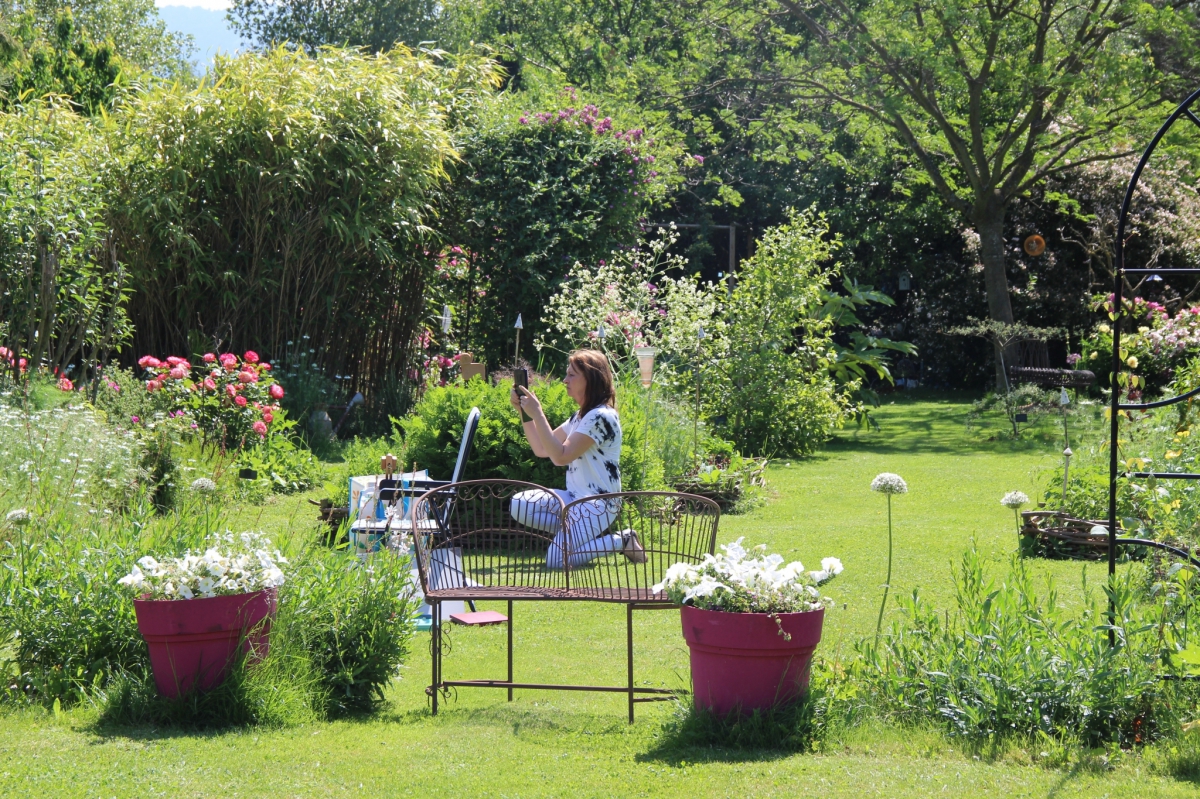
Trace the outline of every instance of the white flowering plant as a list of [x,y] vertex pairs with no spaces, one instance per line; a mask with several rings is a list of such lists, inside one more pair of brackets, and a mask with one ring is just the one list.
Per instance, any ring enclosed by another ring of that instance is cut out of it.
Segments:
[[210,536],[209,545],[202,554],[190,550],[181,557],[160,561],[151,556],[142,557],[127,575],[117,582],[131,589],[139,598],[158,600],[190,599],[249,593],[280,586],[286,581],[280,565],[288,562],[263,534],[254,532],[234,533],[228,531]]
[[668,568],[662,581],[653,587],[654,592],[664,592],[673,602],[692,605],[700,609],[742,613],[785,613],[815,611],[831,605],[832,601],[817,589],[843,571],[841,561],[832,557],[822,559],[820,570],[806,570],[800,561],[786,563],[780,554],[766,554],[766,545],[759,545],[748,550],[742,546],[743,537],[734,542],[721,546],[721,555],[707,554],[701,563],[677,563]]

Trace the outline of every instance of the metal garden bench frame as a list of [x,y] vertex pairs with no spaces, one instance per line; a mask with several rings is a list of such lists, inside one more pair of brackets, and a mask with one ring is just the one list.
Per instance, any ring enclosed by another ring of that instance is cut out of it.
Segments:
[[[431,630],[432,678],[426,692],[431,698],[433,715],[437,714],[440,693],[459,687],[505,688],[510,702],[515,688],[626,693],[631,724],[636,703],[670,699],[678,690],[634,686],[633,611],[679,607],[653,589],[671,565],[680,562],[698,563],[714,552],[720,508],[712,499],[673,492],[629,492],[592,497],[565,504],[547,492],[554,532],[545,532],[518,524],[512,513],[512,501],[520,492],[546,490],[533,484],[506,480],[475,480],[446,485],[423,494],[410,508],[410,527],[414,532],[414,550],[421,586],[434,615]],[[547,684],[514,681],[513,655],[513,606],[515,601],[604,601],[626,605],[627,682],[624,686]],[[444,638],[441,602],[451,600],[508,602],[506,679],[448,680],[443,673]],[[645,562],[636,563],[618,551],[600,555],[585,565],[570,563],[586,546],[573,551],[569,543],[560,553],[554,543],[555,533],[571,525],[585,525],[585,529],[613,533],[635,532],[645,551]],[[563,569],[548,568],[546,555],[562,556]]]

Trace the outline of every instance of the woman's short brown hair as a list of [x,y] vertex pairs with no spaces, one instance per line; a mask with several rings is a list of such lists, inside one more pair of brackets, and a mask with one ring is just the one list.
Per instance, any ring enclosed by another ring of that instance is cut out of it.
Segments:
[[613,378],[607,356],[602,352],[591,348],[573,351],[568,358],[568,365],[584,378],[586,386],[585,399],[579,410],[579,419],[595,408],[605,405],[614,406],[616,399]]

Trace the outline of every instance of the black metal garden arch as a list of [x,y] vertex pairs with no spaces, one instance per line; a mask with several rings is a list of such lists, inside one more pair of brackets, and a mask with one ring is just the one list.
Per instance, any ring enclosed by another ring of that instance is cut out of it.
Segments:
[[[1147,539],[1117,537],[1117,484],[1119,478],[1200,480],[1200,473],[1178,472],[1121,472],[1118,445],[1121,412],[1145,410],[1172,405],[1186,401],[1200,394],[1200,386],[1183,394],[1158,401],[1141,403],[1122,402],[1117,377],[1120,373],[1121,326],[1123,317],[1123,290],[1126,276],[1151,273],[1200,274],[1200,268],[1126,268],[1124,258],[1125,231],[1133,196],[1143,171],[1163,138],[1177,121],[1186,118],[1200,129],[1200,118],[1190,109],[1200,98],[1199,89],[1181,103],[1162,125],[1145,150],[1131,177],[1123,201],[1118,221],[1115,246],[1113,305],[1113,343],[1111,380],[1110,457],[1108,523],[1108,574],[1115,575],[1118,545],[1137,545],[1162,549],[1200,566],[1200,561],[1184,550]],[[1115,643],[1115,630],[1109,630],[1110,643]],[[1110,618],[1116,613],[1110,598]]]

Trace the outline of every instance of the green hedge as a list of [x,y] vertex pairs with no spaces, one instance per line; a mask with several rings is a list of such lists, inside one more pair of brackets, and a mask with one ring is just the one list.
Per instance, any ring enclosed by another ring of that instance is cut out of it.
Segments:
[[[480,423],[464,473],[465,479],[501,478],[526,481],[552,488],[565,488],[565,470],[546,459],[535,457],[524,436],[515,411],[509,403],[510,379],[493,386],[477,378],[469,382],[429,388],[417,403],[409,416],[399,421],[406,440],[405,464],[415,462],[435,479],[447,479],[452,475],[464,424],[471,407],[478,407],[481,412]],[[621,415],[623,434],[621,465],[624,490],[662,487],[662,463],[653,447],[645,451],[646,469],[642,468],[642,433],[647,427],[641,407],[630,394],[628,403],[621,401],[626,392],[619,391],[618,410]],[[533,386],[552,425],[558,426],[577,409],[560,381],[541,381]]]

